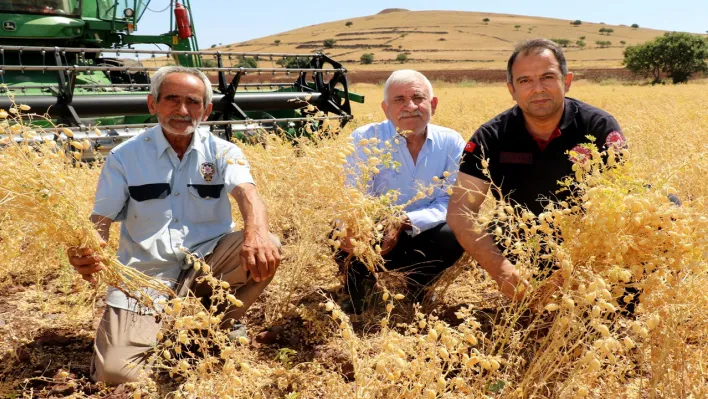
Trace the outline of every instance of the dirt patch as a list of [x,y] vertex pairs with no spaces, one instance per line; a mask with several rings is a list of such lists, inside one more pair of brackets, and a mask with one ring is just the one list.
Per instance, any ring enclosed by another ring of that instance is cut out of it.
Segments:
[[[322,40],[317,40],[315,41],[295,42],[289,43],[285,43],[291,45],[313,44],[317,44],[321,45],[322,44]],[[381,37],[370,37],[366,38],[366,40],[387,40],[393,38],[390,36],[383,36]],[[336,40],[338,41],[336,42],[347,41],[360,41],[365,39],[360,38],[341,38]]]
[[[451,82],[475,81],[489,83],[501,83],[506,81],[506,70],[421,70],[420,72],[431,80]],[[630,81],[642,79],[625,69],[578,69],[573,71],[577,80],[602,81],[604,80],[613,79],[624,81]],[[376,84],[385,81],[394,69],[399,69],[393,67],[391,71],[348,71],[347,76],[350,83],[371,83]]]
[[[334,45],[333,48],[348,49],[356,49],[377,48],[389,48],[392,46],[389,44],[353,44],[351,45]],[[298,49],[317,49],[322,48],[322,44],[320,43],[318,44],[302,44],[295,47]]]
[[418,34],[440,34],[442,35],[450,33],[446,31],[429,31],[407,30],[379,30],[372,32],[350,32],[340,33],[336,35],[337,37],[342,36],[360,36],[376,34],[400,34],[404,33],[411,34],[413,33]]

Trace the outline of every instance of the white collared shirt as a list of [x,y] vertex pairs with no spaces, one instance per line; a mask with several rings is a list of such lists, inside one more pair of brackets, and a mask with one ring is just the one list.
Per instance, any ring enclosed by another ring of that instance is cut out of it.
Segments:
[[[120,241],[117,255],[120,262],[164,282],[172,289],[181,269],[187,267],[183,248],[202,257],[211,253],[221,237],[232,231],[233,225],[230,202],[228,196],[237,185],[254,182],[242,151],[234,144],[214,136],[207,131],[197,129],[181,161],[167,141],[159,124],[117,146],[106,159],[99,178],[95,199],[93,213],[121,222]],[[137,310],[135,302],[113,287],[109,287],[107,305],[133,311]]]

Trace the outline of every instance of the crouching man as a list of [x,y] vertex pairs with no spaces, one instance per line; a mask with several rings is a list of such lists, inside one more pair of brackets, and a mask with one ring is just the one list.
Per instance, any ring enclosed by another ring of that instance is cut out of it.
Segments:
[[[196,276],[187,261],[183,248],[203,258],[211,265],[214,276],[229,283],[235,296],[243,302],[243,307],[226,310],[221,327],[232,329],[231,336],[245,335],[245,329],[238,321],[270,282],[280,262],[280,242],[268,229],[267,213],[241,151],[237,146],[198,129],[199,123],[208,117],[212,109],[210,80],[198,70],[181,67],[163,67],[154,74],[147,100],[150,111],[160,123],[115,148],[107,158],[100,175],[91,219],[103,240],[108,242],[110,223],[122,221],[117,259],[124,264],[159,280],[182,295],[192,288],[198,297],[211,295],[208,287],[193,285]],[[144,353],[153,347],[160,325],[153,316],[141,313],[136,302],[115,288],[109,287],[105,312],[96,333],[91,371],[92,380],[115,384],[137,380],[140,370],[130,363],[141,364]],[[101,259],[86,248],[73,248],[68,251],[69,261],[86,280],[94,281],[93,273],[101,270]],[[228,193],[235,198],[245,224],[244,231],[234,232]]]
[[[489,234],[474,230],[474,220],[492,184],[500,189],[492,192],[499,201],[503,198],[513,204],[518,204],[538,216],[550,201],[564,201],[570,195],[569,191],[561,191],[560,181],[573,173],[574,158],[569,152],[582,150],[581,145],[592,143],[602,152],[612,146],[625,146],[625,140],[618,122],[609,113],[567,96],[574,76],[568,69],[564,53],[558,45],[547,39],[535,39],[519,43],[508,60],[507,73],[507,88],[517,105],[501,113],[478,129],[466,145],[458,179],[448,209],[447,220],[463,247],[495,280],[501,292],[508,298],[523,298],[527,282],[522,279],[512,259],[507,259]],[[540,271],[547,274],[551,267],[544,265]],[[485,164],[489,172],[488,177],[483,171]]]
[[[348,169],[355,172],[348,180],[352,186],[356,185],[356,179],[361,177],[360,165],[366,164],[369,157],[361,144],[375,138],[381,150],[391,154],[393,163],[399,164],[398,168],[382,168],[380,173],[374,175],[367,187],[368,194],[379,196],[393,190],[398,191],[397,204],[404,204],[414,198],[422,186],[436,185],[433,194],[411,203],[405,208],[406,219],[403,224],[394,228],[387,226],[381,247],[386,269],[404,271],[412,283],[411,290],[418,301],[422,300],[423,288],[461,257],[463,250],[445,221],[449,196],[441,181],[451,185],[455,180],[459,162],[465,143],[458,132],[429,123],[438,105],[438,98],[434,96],[432,86],[425,76],[414,70],[400,70],[391,74],[384,87],[384,99],[381,105],[388,120],[360,127],[351,134],[356,153],[348,157]],[[345,289],[351,300],[345,309],[354,313],[362,313],[365,298],[373,286],[372,275],[363,263],[353,257],[347,269]],[[337,256],[340,266],[352,249],[347,236]]]

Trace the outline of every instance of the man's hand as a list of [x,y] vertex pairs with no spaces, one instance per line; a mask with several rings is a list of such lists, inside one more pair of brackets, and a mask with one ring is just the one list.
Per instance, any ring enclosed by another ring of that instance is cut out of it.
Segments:
[[267,231],[252,231],[246,230],[244,233],[244,240],[240,254],[240,260],[246,271],[250,271],[254,280],[258,282],[269,278],[273,276],[280,262],[280,252],[276,245],[269,239],[269,235]]
[[381,250],[381,255],[385,255],[391,252],[395,247],[398,243],[400,235],[404,228],[403,224],[396,228],[392,228],[387,229],[382,243]]
[[516,268],[512,263],[505,259],[500,266],[497,274],[492,276],[497,283],[499,288],[503,295],[512,300],[521,300],[524,296],[529,283],[523,280],[522,280]]
[[340,245],[339,250],[349,254],[352,254],[354,251],[354,246],[351,242],[352,236],[349,230],[347,230],[347,235],[343,238],[340,241]]
[[[67,251],[69,262],[76,270],[80,274],[82,275],[82,278],[92,284],[96,284],[97,281],[93,275],[103,269],[102,260],[103,262],[103,257],[99,255],[95,255],[93,250],[89,248],[70,247]],[[106,242],[101,239],[100,244],[102,248],[106,246]]]

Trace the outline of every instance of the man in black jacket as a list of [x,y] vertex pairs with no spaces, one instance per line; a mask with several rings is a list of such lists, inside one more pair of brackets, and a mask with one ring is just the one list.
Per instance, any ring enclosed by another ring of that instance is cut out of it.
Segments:
[[[587,136],[594,137],[594,143],[601,152],[611,146],[624,146],[625,140],[617,121],[606,112],[577,100],[566,97],[574,76],[568,71],[566,60],[560,47],[550,40],[536,39],[520,43],[509,59],[507,69],[507,87],[517,105],[492,119],[477,130],[465,147],[456,186],[449,202],[447,221],[460,243],[494,279],[505,296],[511,298],[522,295],[517,286],[522,283],[518,272],[510,260],[504,257],[490,235],[473,229],[474,221],[465,215],[471,213],[476,215],[492,183],[502,190],[493,194],[524,206],[538,216],[550,198],[560,202],[569,193],[558,193],[559,181],[572,173],[573,161],[567,151],[582,152],[586,150],[579,145],[592,142]],[[482,174],[483,164],[487,166],[490,175]]]

